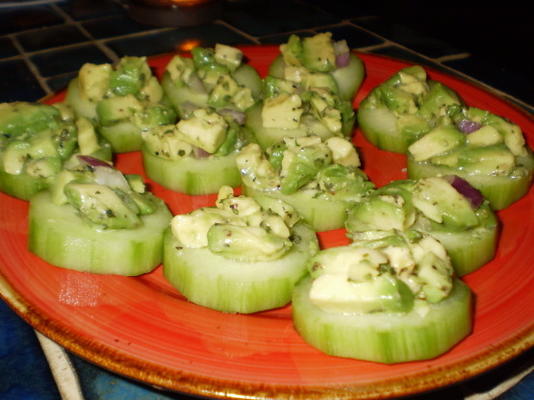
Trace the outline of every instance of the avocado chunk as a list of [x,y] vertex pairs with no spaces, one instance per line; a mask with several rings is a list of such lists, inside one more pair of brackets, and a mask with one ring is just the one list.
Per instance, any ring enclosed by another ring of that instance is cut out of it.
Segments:
[[119,96],[133,95],[139,93],[146,83],[152,74],[145,57],[122,57],[115,70],[110,73],[109,84],[110,88],[113,93]]
[[131,118],[135,113],[143,110],[143,107],[139,100],[132,94],[127,94],[127,95],[108,98],[101,101],[97,104],[97,112],[100,122],[104,125],[111,125],[123,120]]
[[461,132],[451,125],[440,125],[432,130],[408,147],[408,151],[414,159],[416,161],[424,161],[433,157],[449,151],[465,142],[465,135]]
[[82,93],[91,101],[94,102],[100,101],[106,94],[109,88],[109,83],[112,73],[112,68],[110,64],[101,64],[99,65],[90,63],[86,63],[81,68],[78,75],[78,84]]
[[346,222],[347,229],[352,233],[356,232],[377,231],[377,230],[390,231],[396,230],[403,231],[414,221],[413,209],[409,207],[401,196],[387,195],[373,196],[355,205],[349,212],[349,216]]
[[241,226],[230,224],[215,224],[209,230],[207,235],[208,241],[208,248],[213,252],[236,260],[249,261],[276,259],[285,254],[292,244],[290,240],[271,233],[261,227],[251,226]]
[[242,51],[234,47],[222,44],[217,43],[215,46],[214,58],[216,62],[227,67],[231,71],[235,71],[241,64],[243,57]]
[[228,128],[228,124],[221,115],[206,109],[198,109],[192,112],[191,118],[180,120],[176,126],[177,131],[183,136],[185,140],[195,146],[199,147],[207,152],[211,154],[215,153],[224,141],[226,137],[226,133]]
[[29,132],[29,134],[46,130],[58,128],[58,123],[61,118],[61,114],[57,108],[51,106],[26,102],[13,102],[9,103],[0,103],[0,134],[5,138],[12,138]]
[[460,105],[461,101],[456,93],[451,89],[437,81],[429,81],[429,91],[423,95],[419,107],[419,114],[427,119],[437,116],[443,115],[448,106],[455,105]]
[[92,183],[77,183],[73,181],[66,184],[64,188],[65,194],[69,203],[77,209],[83,218],[98,226],[104,227],[106,229],[116,229],[133,228],[141,224],[141,220],[137,214],[138,210],[132,208],[131,204],[125,203],[125,197],[120,194],[118,190],[114,190],[106,186]]
[[336,58],[332,40],[332,35],[329,31],[324,33],[320,33],[311,37],[305,37],[302,41],[302,64],[312,71],[321,72],[329,72],[336,68]]
[[296,94],[289,95],[284,93],[274,97],[265,99],[264,102],[261,113],[262,117],[263,127],[268,128],[294,129],[299,127],[300,119],[304,110],[302,107],[302,99]]
[[472,227],[478,225],[478,219],[475,211],[468,200],[462,195],[444,179],[435,177],[419,179],[414,187],[412,200],[415,207],[428,218],[436,222],[455,227],[466,228]]

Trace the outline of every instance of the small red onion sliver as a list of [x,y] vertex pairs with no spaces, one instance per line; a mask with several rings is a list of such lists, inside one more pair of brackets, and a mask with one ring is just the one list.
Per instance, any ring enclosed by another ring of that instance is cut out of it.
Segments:
[[219,110],[218,113],[224,116],[229,115],[237,124],[242,125],[245,123],[245,119],[246,117],[245,113],[240,111],[227,108],[226,108]]
[[210,156],[211,154],[208,152],[207,152],[201,148],[197,147],[195,147],[194,150],[194,154],[196,158],[206,158]]
[[481,128],[481,124],[478,123],[467,119],[461,119],[457,124],[458,129],[462,132],[465,133],[471,133]]
[[336,65],[338,68],[342,68],[347,66],[348,64],[349,66],[350,57],[350,53],[346,52],[347,53],[343,53],[336,56]]
[[110,164],[100,159],[85,155],[77,155],[77,158],[84,163],[89,165],[93,167],[99,166],[104,167],[113,168]]
[[474,208],[479,208],[482,203],[483,203],[484,199],[483,195],[468,182],[462,178],[455,175],[444,177],[455,189],[469,201]]

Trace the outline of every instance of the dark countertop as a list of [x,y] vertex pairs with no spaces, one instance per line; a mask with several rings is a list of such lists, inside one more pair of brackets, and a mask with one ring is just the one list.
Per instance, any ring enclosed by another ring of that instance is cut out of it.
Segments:
[[[421,8],[424,3],[416,1],[398,2],[394,5],[381,1],[365,4],[327,0],[273,0],[269,1],[227,0],[220,18],[201,26],[178,28],[144,25],[130,19],[123,3],[110,0],[36,1],[0,1],[0,100],[1,101],[34,101],[64,88],[84,62],[114,62],[124,55],[152,55],[181,49],[194,37],[204,46],[211,46],[218,42],[229,44],[277,44],[285,41],[290,33],[311,33],[328,30],[337,38],[346,38],[350,46],[359,51],[385,55],[432,67],[474,82],[530,113],[534,112],[533,61],[526,44],[534,35],[530,13],[523,7],[482,6],[447,3],[424,12]],[[42,338],[12,312],[4,302],[0,302],[0,398],[5,399],[59,399],[60,394],[40,345]],[[534,378],[532,372],[532,350],[481,377],[432,393],[411,397],[417,399],[522,400],[531,399],[534,392]],[[191,399],[186,396],[160,391],[112,374],[48,343],[66,362],[64,366],[76,375],[82,389],[75,389],[78,396],[64,395],[64,399]]]

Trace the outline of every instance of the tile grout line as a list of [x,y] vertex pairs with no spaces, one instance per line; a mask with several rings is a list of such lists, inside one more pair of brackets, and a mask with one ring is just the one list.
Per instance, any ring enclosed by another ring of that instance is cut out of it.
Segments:
[[14,35],[8,35],[12,42],[15,47],[20,54],[20,56],[16,59],[21,59],[27,66],[33,75],[36,79],[40,86],[44,91],[46,95],[52,94],[52,91],[40,73],[37,67],[31,60],[18,40]]
[[63,10],[55,4],[51,4],[51,8],[52,8],[65,19],[65,21],[77,27],[85,36],[89,38],[91,42],[98,48],[109,58],[115,63],[120,59],[115,52],[108,47],[101,41],[94,38],[83,26],[80,22],[75,20]]
[[239,34],[252,41],[256,44],[260,44],[261,43],[258,38],[247,33],[237,28],[232,25],[221,19],[218,19],[214,21],[214,22],[227,28]]
[[84,400],[84,398],[77,373],[68,356],[65,350],[59,345],[40,333],[35,331],[38,339],[47,361],[61,396],[62,400]]

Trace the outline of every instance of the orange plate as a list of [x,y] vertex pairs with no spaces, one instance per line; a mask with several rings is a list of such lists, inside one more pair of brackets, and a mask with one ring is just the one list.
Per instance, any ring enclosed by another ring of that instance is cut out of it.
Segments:
[[[475,323],[473,333],[449,352],[433,360],[389,365],[332,357],[323,354],[303,342],[292,327],[290,306],[252,315],[228,315],[189,303],[164,280],[160,266],[152,273],[139,277],[101,276],[62,269],[49,265],[27,251],[27,203],[0,194],[0,291],[5,300],[31,325],[69,350],[105,368],[147,383],[187,393],[213,397],[319,399],[344,398],[384,398],[420,392],[454,383],[492,368],[533,346],[534,296],[534,252],[534,195],[531,190],[527,196],[499,214],[504,225],[497,257],[481,269],[464,278],[476,295]],[[520,125],[529,138],[534,140],[534,123],[528,116],[504,101],[480,88],[439,72],[430,71],[430,76],[457,90],[468,104],[484,108],[506,117]],[[358,132],[355,141],[366,163],[366,171],[377,186],[404,177],[405,157],[373,149]],[[355,102],[355,105],[375,86],[407,64],[403,62],[377,56],[360,54],[366,65],[367,76]],[[152,182],[153,191],[166,200],[174,213],[187,212],[194,208],[213,203],[213,196],[190,197],[168,191]],[[263,76],[278,51],[276,47],[245,47],[244,52]],[[118,156],[117,166],[126,172],[143,173],[138,152]],[[343,230],[320,234],[323,246],[333,246],[346,242]],[[150,60],[160,74],[170,56],[159,56]],[[63,97],[60,93],[49,101],[57,101]]]

